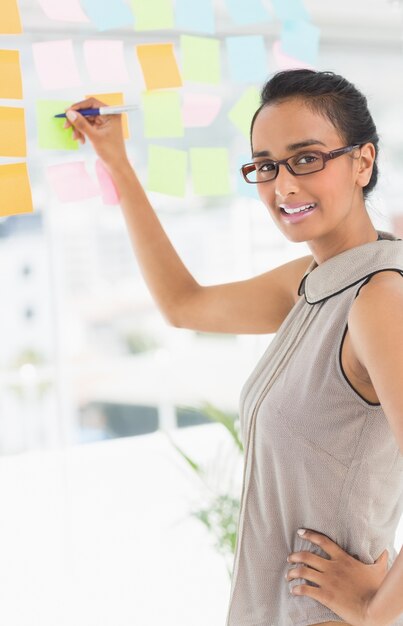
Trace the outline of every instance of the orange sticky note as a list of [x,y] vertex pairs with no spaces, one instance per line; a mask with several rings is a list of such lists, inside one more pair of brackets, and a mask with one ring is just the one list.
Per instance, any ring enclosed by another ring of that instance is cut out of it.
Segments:
[[[103,93],[101,94],[94,94],[86,95],[86,98],[90,98],[92,97],[97,99],[109,106],[118,105],[124,105],[124,98],[122,93]],[[123,135],[125,139],[129,138],[130,136],[128,121],[128,117],[126,113],[122,113],[122,123]]]
[[178,87],[182,86],[182,80],[175,57],[172,42],[165,44],[142,44],[136,46],[137,55],[141,66],[147,90],[166,88]]
[[14,107],[0,107],[0,156],[26,157],[26,147],[25,114],[24,108]]
[[23,99],[22,83],[19,52],[18,50],[0,50],[0,98],[19,99]]
[[33,212],[33,207],[31,190],[26,162],[19,163],[0,165],[0,216],[2,217],[24,213],[29,213]]
[[17,0],[1,0],[0,27],[0,34],[15,34],[22,33],[22,26],[18,7]]

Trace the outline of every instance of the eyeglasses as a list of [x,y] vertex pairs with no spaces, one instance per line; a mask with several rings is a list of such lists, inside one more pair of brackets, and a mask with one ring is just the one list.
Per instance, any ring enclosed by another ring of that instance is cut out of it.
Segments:
[[284,164],[288,171],[295,176],[302,176],[323,170],[327,161],[338,157],[354,149],[359,147],[364,144],[357,144],[340,148],[326,153],[314,150],[308,150],[279,161],[269,160],[244,164],[240,170],[246,182],[253,184],[267,182],[273,180],[277,177],[279,170],[279,165]]

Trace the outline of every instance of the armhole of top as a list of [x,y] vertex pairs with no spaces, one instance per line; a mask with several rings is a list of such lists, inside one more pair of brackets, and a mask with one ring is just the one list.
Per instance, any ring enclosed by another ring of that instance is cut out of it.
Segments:
[[[376,407],[381,406],[381,403],[377,403],[371,402],[362,396],[353,386],[349,380],[343,368],[341,356],[344,342],[347,333],[348,327],[348,322],[346,322],[339,347],[338,354],[338,359],[341,372],[344,378],[348,384],[355,394],[369,406],[373,406]],[[378,270],[369,275],[362,283],[355,294],[354,299],[358,296],[362,287],[367,284],[374,275],[383,271],[395,271],[403,276],[403,271],[393,268],[389,268],[384,270]]]

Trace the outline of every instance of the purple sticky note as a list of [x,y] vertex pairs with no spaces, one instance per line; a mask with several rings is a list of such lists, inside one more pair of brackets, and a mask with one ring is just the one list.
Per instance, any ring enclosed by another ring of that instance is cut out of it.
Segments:
[[97,159],[95,166],[98,180],[100,186],[103,203],[107,205],[115,205],[119,204],[119,196],[113,181],[109,173],[101,160]]
[[60,89],[70,87],[76,87],[81,84],[81,80],[75,58],[73,47],[72,40],[59,40],[34,43],[32,45],[34,60],[39,79],[43,88],[47,90]]
[[130,80],[125,62],[124,49],[124,45],[122,40],[97,40],[86,40],[83,45],[84,57],[89,75],[92,81],[120,83],[128,84]]
[[46,169],[47,180],[61,203],[74,202],[94,197],[99,196],[100,192],[99,186],[92,180],[86,170],[84,161],[77,161],[48,166]]
[[222,98],[216,95],[211,94],[185,93],[183,97],[182,113],[183,117],[183,123],[185,127],[205,127],[210,125],[214,120],[218,114],[222,104]]
[[60,21],[81,22],[89,22],[89,19],[82,10],[79,0],[70,0],[67,2],[64,0],[38,0],[39,3],[43,11],[49,19]]

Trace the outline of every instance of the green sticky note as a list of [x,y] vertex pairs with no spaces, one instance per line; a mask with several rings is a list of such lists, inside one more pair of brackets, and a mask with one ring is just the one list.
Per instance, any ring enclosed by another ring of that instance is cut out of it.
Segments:
[[165,29],[174,27],[174,17],[173,4],[172,0],[131,0],[131,4],[135,20],[135,30],[154,30]]
[[38,135],[38,141],[39,147],[47,149],[74,150],[78,150],[78,141],[72,138],[73,129],[71,127],[67,129],[63,127],[67,118],[55,118],[54,115],[58,113],[63,113],[66,108],[72,104],[71,101],[59,100],[38,100],[36,103],[36,111]]
[[250,87],[245,90],[241,97],[231,109],[228,114],[229,118],[236,127],[244,134],[246,138],[249,138],[250,132],[250,125],[254,114],[260,105],[260,92],[254,87]]
[[160,137],[184,137],[184,131],[181,107],[180,94],[176,91],[150,91],[142,93],[142,100],[144,115],[144,128],[145,137],[151,138]]
[[184,150],[173,149],[154,145],[150,145],[148,151],[148,173],[147,190],[154,191],[175,196],[184,196],[186,187],[187,161],[187,152]]
[[231,193],[229,174],[229,157],[227,148],[190,148],[190,159],[194,193],[198,195],[225,195]]
[[182,73],[184,80],[204,83],[219,84],[221,80],[220,40],[215,38],[181,35],[181,42],[182,64],[183,69]]

